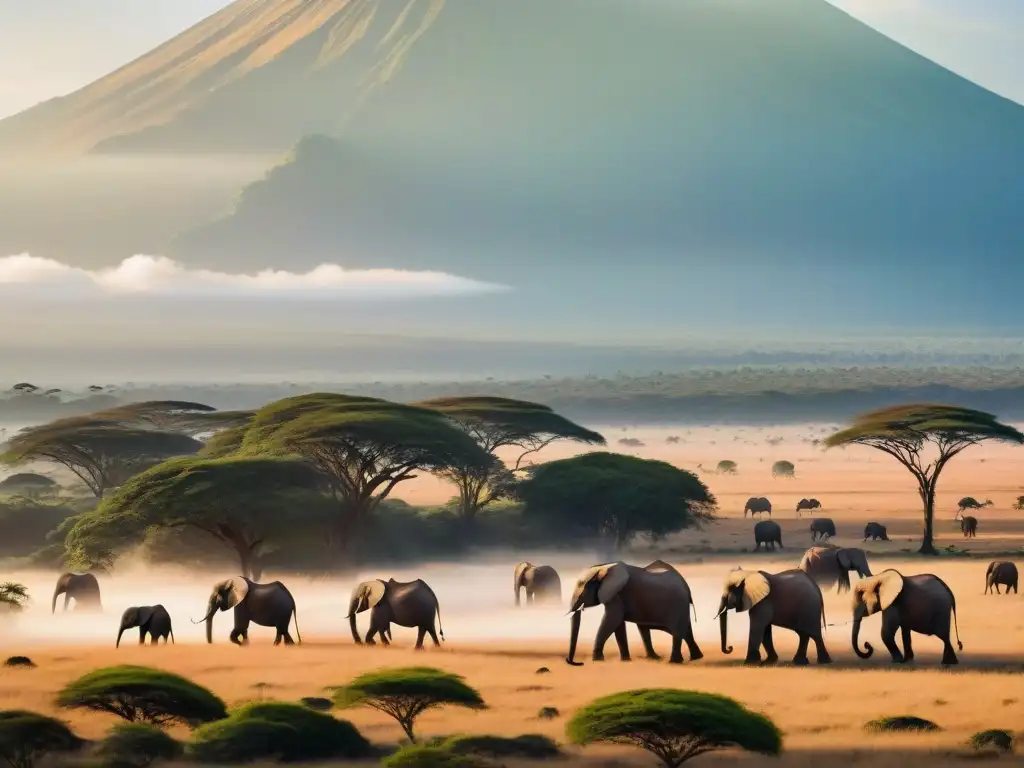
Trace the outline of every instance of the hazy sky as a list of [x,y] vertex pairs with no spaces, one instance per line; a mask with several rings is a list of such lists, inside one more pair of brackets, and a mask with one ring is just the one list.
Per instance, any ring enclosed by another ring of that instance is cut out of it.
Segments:
[[[223,0],[0,0],[0,118],[44,100],[71,92],[140,55],[226,4]],[[838,5],[906,45],[986,87],[1024,104],[1024,0],[831,0]]]

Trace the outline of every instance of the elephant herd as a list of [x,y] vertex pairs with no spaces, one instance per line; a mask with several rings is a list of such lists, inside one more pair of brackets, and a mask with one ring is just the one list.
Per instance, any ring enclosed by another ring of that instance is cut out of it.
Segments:
[[[825,619],[823,589],[852,593],[852,646],[859,659],[871,658],[873,646],[858,639],[863,619],[882,613],[881,639],[895,664],[913,660],[912,633],[933,636],[943,641],[943,665],[959,663],[951,641],[951,627],[955,632],[958,651],[963,649],[957,628],[955,596],[947,584],[934,574],[905,575],[891,568],[874,575],[863,549],[816,546],[806,551],[797,568],[776,572],[735,568],[726,574],[715,619],[720,623],[721,652],[731,654],[734,648],[728,644],[728,611],[749,614],[749,630],[745,664],[774,663],[779,659],[772,640],[774,627],[794,632],[799,640],[794,664],[807,664],[811,641],[819,664],[832,662],[823,638]],[[575,659],[583,610],[602,606],[604,610],[592,650],[592,661],[603,661],[606,642],[614,636],[622,661],[630,660],[626,624],[637,627],[648,659],[660,659],[652,644],[652,630],[672,636],[670,663],[682,663],[684,643],[691,662],[704,657],[692,630],[697,611],[690,585],[678,570],[662,560],[641,567],[620,561],[587,567],[577,579],[569,600],[570,634],[567,664],[581,666]],[[355,644],[391,644],[393,625],[417,629],[416,649],[422,649],[427,635],[437,647],[444,638],[437,595],[422,579],[406,582],[374,579],[357,584],[350,596],[347,617]],[[204,618],[207,642],[212,644],[212,621],[216,613],[233,610],[234,625],[229,636],[232,644],[247,645],[250,623],[276,629],[275,645],[295,643],[289,630],[294,620],[296,637],[301,644],[295,599],[280,581],[261,585],[241,576],[215,583],[209,597]],[[562,603],[561,580],[554,567],[523,562],[514,567],[515,604],[520,607],[523,590],[528,603]],[[127,608],[122,615],[116,646],[127,629],[139,627],[139,643],[174,640],[170,616],[162,605]],[[52,613],[59,595],[65,594],[65,610],[73,597],[79,610],[102,610],[98,584],[94,575],[66,573],[59,578],[53,600]],[[1018,570],[1014,562],[996,561],[987,566],[984,592],[1018,591]],[[369,611],[369,628],[361,637],[355,617]]]

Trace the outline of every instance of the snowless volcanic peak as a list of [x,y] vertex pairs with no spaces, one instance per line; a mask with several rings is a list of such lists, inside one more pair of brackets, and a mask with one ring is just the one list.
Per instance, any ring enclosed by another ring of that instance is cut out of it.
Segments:
[[446,0],[239,0],[143,56],[73,94],[52,100],[0,123],[0,152],[15,145],[18,150],[119,152],[173,150],[206,152],[280,149],[311,129],[335,129],[366,92],[392,75],[401,66],[411,46],[434,21]]

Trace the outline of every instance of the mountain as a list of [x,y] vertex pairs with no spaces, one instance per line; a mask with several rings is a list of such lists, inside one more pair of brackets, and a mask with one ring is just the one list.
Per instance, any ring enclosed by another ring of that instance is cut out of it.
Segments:
[[435,268],[514,287],[510,295],[445,307],[430,319],[456,326],[513,311],[536,328],[602,324],[635,328],[759,322],[806,323],[1018,323],[1024,229],[1017,224],[1024,197],[1024,107],[990,93],[886,38],[822,0],[243,0],[83,91],[0,123],[0,148],[90,147],[103,155],[292,152],[283,163],[243,189],[231,211],[184,229],[166,252],[189,263],[235,268],[306,267],[330,259],[351,267]]

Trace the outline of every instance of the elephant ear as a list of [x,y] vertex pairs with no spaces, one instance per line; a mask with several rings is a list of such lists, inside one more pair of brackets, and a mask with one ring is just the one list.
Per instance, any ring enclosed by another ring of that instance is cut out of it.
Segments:
[[383,599],[387,585],[381,580],[377,579],[366,582],[364,585],[366,592],[368,607],[373,608]]
[[616,563],[603,566],[598,570],[597,577],[601,583],[598,592],[598,598],[601,604],[606,604],[619,593],[629,580],[629,573],[624,563]]
[[514,576],[514,584],[519,585],[523,575],[528,568],[532,567],[531,563],[525,561],[518,564],[515,569]]
[[903,589],[904,583],[904,579],[898,571],[888,569],[878,576],[878,587],[879,601],[882,611],[891,606]]
[[148,606],[136,608],[139,625],[143,625],[149,622],[153,615],[153,608]]
[[841,569],[848,571],[855,567],[853,562],[851,550],[844,548],[836,549],[836,558]]
[[764,599],[770,592],[770,585],[766,576],[760,572],[747,572],[743,582],[743,609],[748,611]]
[[248,584],[243,578],[234,578],[225,583],[228,588],[227,593],[227,607],[232,608],[239,604],[245,597],[248,591]]

